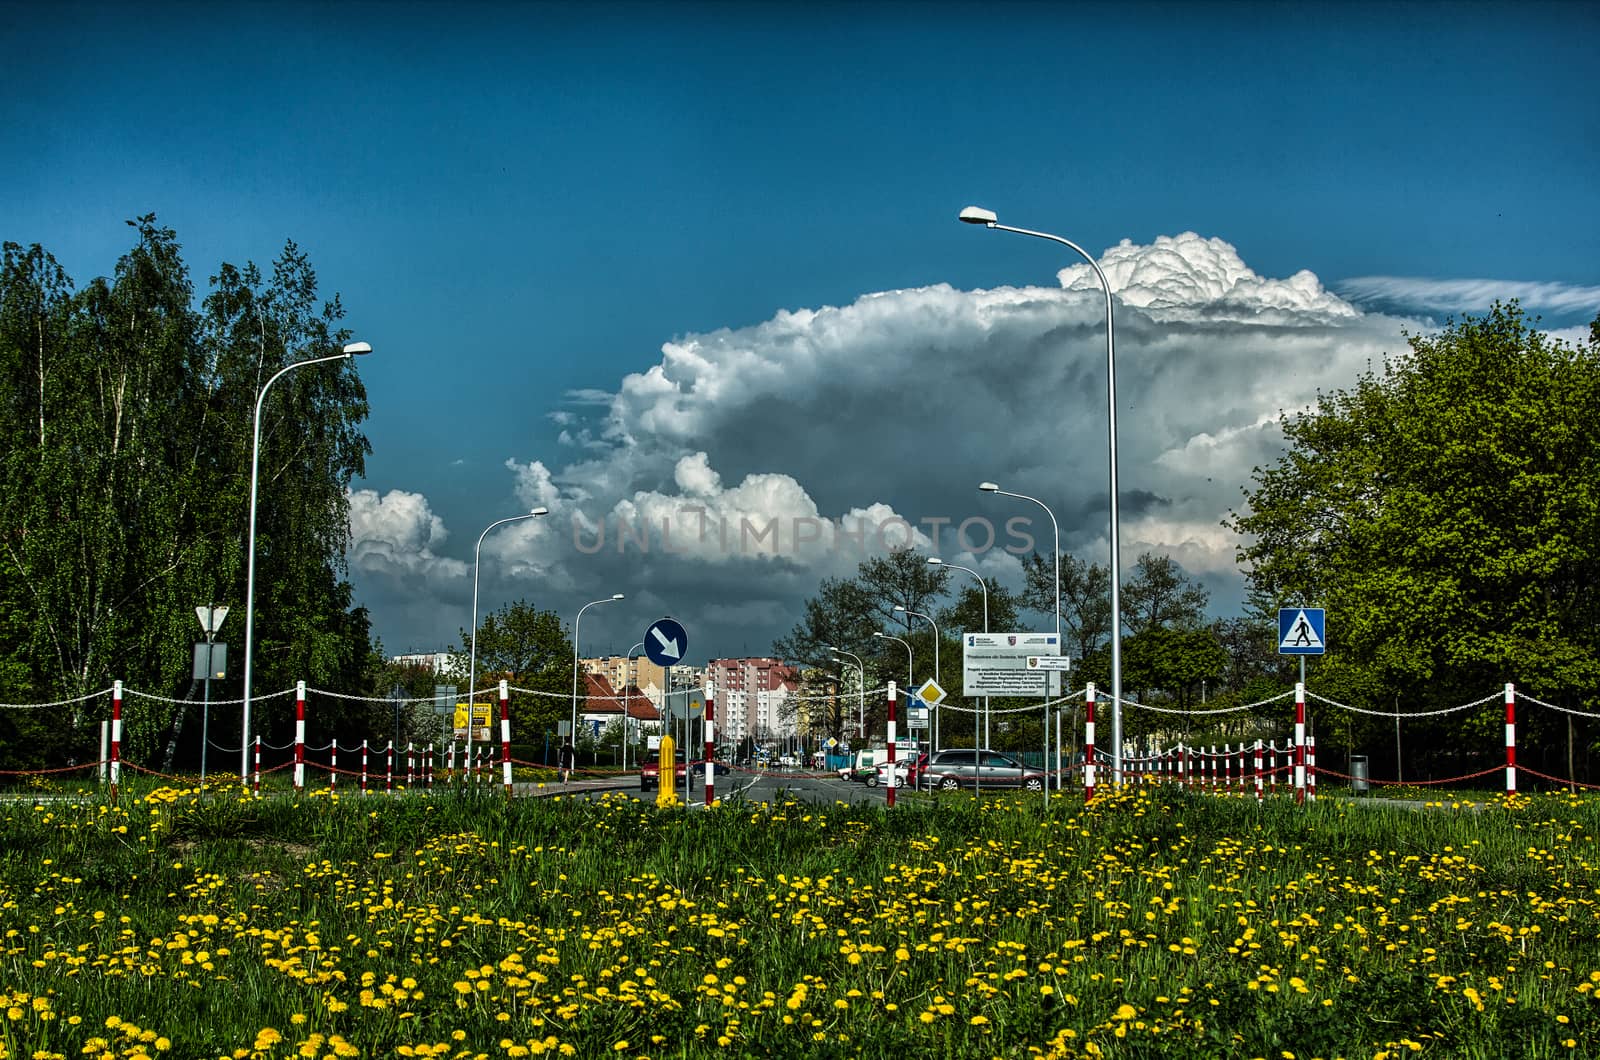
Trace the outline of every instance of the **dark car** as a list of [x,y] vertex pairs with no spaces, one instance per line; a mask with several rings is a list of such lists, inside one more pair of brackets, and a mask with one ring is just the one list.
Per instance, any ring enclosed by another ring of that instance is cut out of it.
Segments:
[[[658,789],[660,781],[660,765],[659,756],[652,755],[640,764],[640,791]],[[685,765],[680,759],[676,765],[676,776],[678,784],[682,782],[686,774]]]
[[[713,777],[719,777],[727,775],[731,772],[731,767],[727,762],[713,760]],[[690,763],[689,767],[692,777],[701,778],[705,775],[706,764],[704,760],[700,760]]]
[[922,775],[922,786],[944,790],[981,787],[996,787],[1020,788],[1030,791],[1042,791],[1045,783],[1044,772],[1025,765],[1012,755],[985,749],[952,749],[938,752],[931,757]]

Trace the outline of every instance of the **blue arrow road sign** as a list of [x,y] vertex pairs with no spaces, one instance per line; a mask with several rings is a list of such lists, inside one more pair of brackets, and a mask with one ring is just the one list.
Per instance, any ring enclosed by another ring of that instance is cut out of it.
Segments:
[[1325,610],[1321,608],[1289,607],[1278,610],[1278,653],[1286,655],[1322,655],[1326,652]]
[[687,636],[683,626],[672,618],[662,618],[653,623],[647,630],[643,638],[645,654],[654,664],[665,667],[680,664],[687,647]]

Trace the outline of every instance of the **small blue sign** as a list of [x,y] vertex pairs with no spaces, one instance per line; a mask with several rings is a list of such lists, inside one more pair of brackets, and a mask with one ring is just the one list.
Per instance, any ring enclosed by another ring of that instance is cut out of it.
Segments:
[[653,623],[646,631],[643,638],[645,654],[651,662],[664,667],[678,665],[687,649],[687,635],[683,626],[673,619],[664,617]]
[[1297,607],[1279,608],[1278,615],[1278,653],[1286,655],[1322,655],[1326,652],[1325,610],[1321,608]]

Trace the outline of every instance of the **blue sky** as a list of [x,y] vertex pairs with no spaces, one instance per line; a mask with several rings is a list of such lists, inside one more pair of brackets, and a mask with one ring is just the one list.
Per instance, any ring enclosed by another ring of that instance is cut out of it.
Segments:
[[[1207,535],[1272,441],[1262,422],[1402,345],[1401,334],[1518,293],[1555,329],[1575,328],[1600,312],[1600,106],[1591,81],[1597,12],[1587,4],[582,5],[5,5],[0,18],[9,69],[0,96],[1,239],[46,245],[79,283],[110,270],[129,242],[124,219],[152,210],[177,231],[199,288],[222,260],[266,262],[293,237],[378,353],[361,364],[373,406],[352,576],[388,649],[435,648],[468,622],[473,544],[484,525],[542,500],[554,502],[550,525],[484,542],[485,607],[522,596],[570,615],[582,602],[624,590],[631,601],[584,617],[585,648],[623,650],[663,611],[685,620],[695,657],[764,652],[822,576],[851,571],[859,556],[645,557],[575,550],[572,519],[611,520],[687,499],[829,520],[878,505],[902,516],[1005,516],[971,489],[983,477],[1041,497],[1063,514],[1064,547],[1104,560],[1104,379],[1097,303],[1057,246],[957,225],[959,207],[982,202],[1013,224],[1059,232],[1097,254],[1128,240],[1126,282],[1146,289],[1118,318],[1124,487],[1151,501],[1124,500],[1124,565],[1147,546],[1191,563],[1225,611],[1240,595],[1224,542]],[[1290,342],[1259,311],[1294,303]],[[1279,288],[1304,270],[1319,287],[1301,300]],[[1263,281],[1244,302],[1228,292],[1242,269]],[[1015,560],[972,554],[1005,581]],[[1217,298],[1235,307],[1229,328],[1215,324]],[[1195,293],[1195,269],[1223,284]],[[1012,287],[1039,297],[985,298]]]

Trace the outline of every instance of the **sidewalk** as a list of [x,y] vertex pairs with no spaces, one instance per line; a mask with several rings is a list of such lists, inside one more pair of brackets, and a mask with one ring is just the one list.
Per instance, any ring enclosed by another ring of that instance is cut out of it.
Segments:
[[513,782],[513,797],[547,798],[563,795],[597,791],[637,789],[640,781],[636,773],[616,775],[577,777],[566,783],[557,780],[541,782]]

